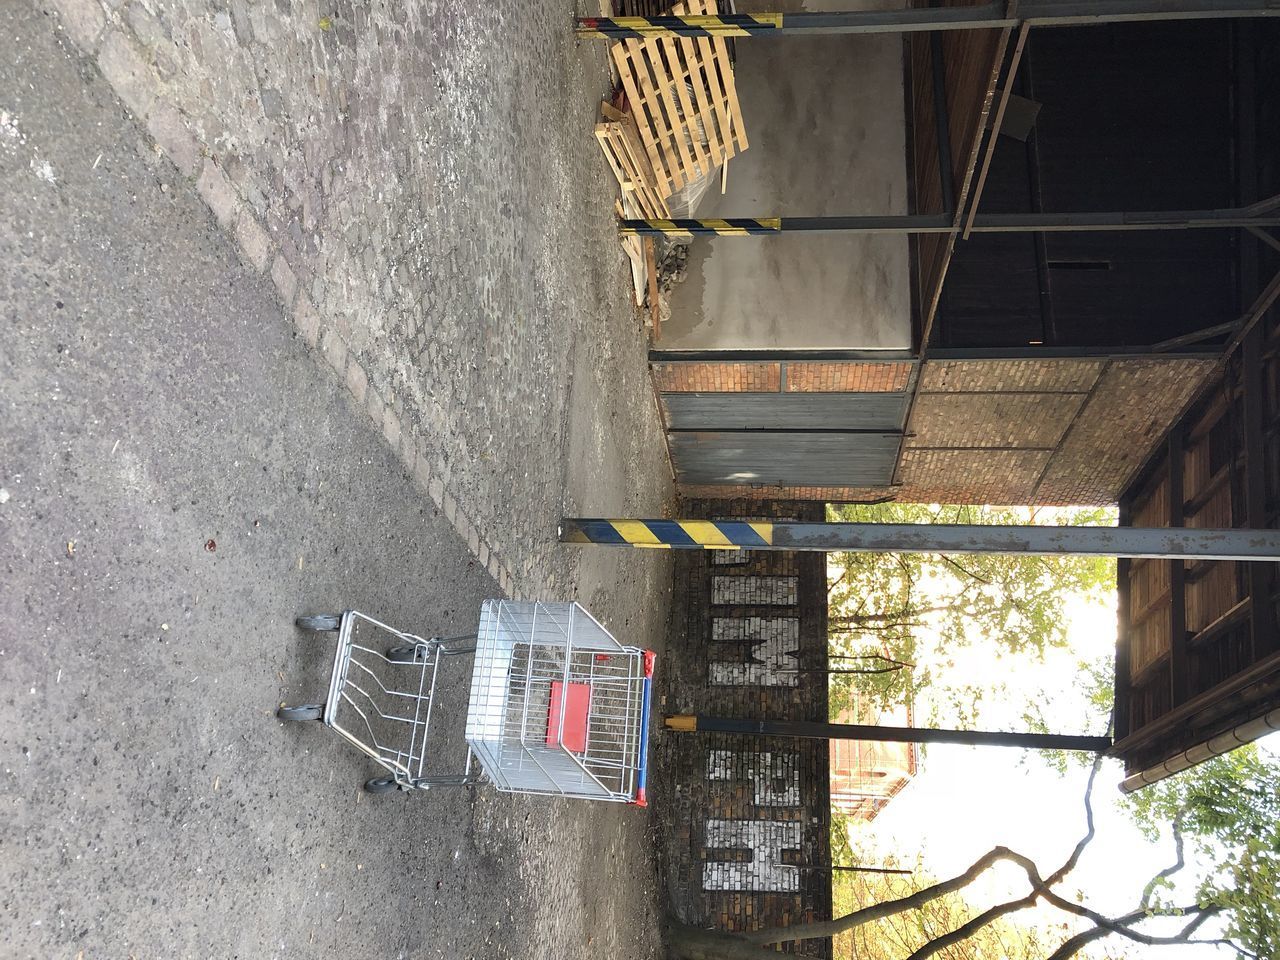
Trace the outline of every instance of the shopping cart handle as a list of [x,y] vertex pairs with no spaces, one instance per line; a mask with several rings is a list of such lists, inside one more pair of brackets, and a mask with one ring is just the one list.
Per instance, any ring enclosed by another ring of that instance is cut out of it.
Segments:
[[642,807],[647,807],[646,793],[648,760],[649,726],[651,711],[652,677],[654,655],[651,651],[646,653],[645,659],[646,675],[643,681],[642,700],[640,751],[638,766],[637,791],[633,804]]

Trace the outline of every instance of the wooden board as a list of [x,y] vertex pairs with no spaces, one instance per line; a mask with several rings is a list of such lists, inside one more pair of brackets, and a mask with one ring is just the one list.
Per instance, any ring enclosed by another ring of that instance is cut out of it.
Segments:
[[[657,193],[664,199],[691,183],[710,175],[717,166],[748,147],[729,53],[723,38],[663,38],[622,41],[613,45],[610,51],[652,169]],[[672,7],[671,12],[679,16],[717,13],[715,0],[687,0]]]
[[[637,307],[644,304],[647,291],[647,273],[645,252],[641,237],[633,236],[623,236],[620,240],[623,249],[629,259],[633,283],[633,291],[634,301]],[[625,197],[615,203],[615,213],[621,219],[638,216],[634,206]]]
[[673,0],[621,0],[620,7],[623,16],[641,16],[650,17],[670,14],[672,12]]
[[640,217],[651,219],[670,219],[670,210],[664,198],[657,189],[654,173],[631,115],[617,110],[607,103],[602,103],[602,114],[605,119],[595,127],[595,135],[610,166],[623,191],[623,195],[630,197]]

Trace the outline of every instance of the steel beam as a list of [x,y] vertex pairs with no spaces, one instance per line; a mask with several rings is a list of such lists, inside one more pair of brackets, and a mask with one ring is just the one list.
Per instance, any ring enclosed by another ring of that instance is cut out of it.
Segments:
[[[619,221],[622,236],[662,236],[687,238],[695,236],[777,236],[783,233],[852,233],[882,235],[950,234],[956,231],[953,214],[908,214],[904,215],[699,219],[624,219]],[[1253,217],[1240,209],[1141,212],[1023,213],[976,215],[969,229],[971,233],[1045,233],[1160,231],[1192,229],[1257,228],[1280,226],[1280,213]]]
[[950,119],[946,94],[945,60],[942,34],[936,33],[931,36],[931,65],[936,146],[941,198],[944,213],[954,218],[959,215],[956,208],[955,183],[950,132]]
[[776,736],[808,739],[919,743],[943,743],[976,746],[1002,746],[1029,749],[1063,750],[1102,753],[1112,748],[1112,738],[1094,736],[940,729],[780,720],[771,721],[713,717],[700,715],[668,715],[664,721],[667,728],[679,732],[708,732],[733,733],[756,736]]
[[716,520],[654,520],[566,518],[561,521],[558,540],[568,543],[679,549],[738,549],[828,552],[980,553],[1105,556],[1170,560],[1181,558],[1254,561],[1280,561],[1280,529],[1248,529],[964,525],[954,524],[879,524]]
[[799,35],[903,33],[964,30],[1093,25],[1122,22],[1267,17],[1280,15],[1278,0],[1021,0],[1012,16],[1004,0],[974,6],[932,7],[880,10],[643,17],[585,17],[577,19],[576,32],[581,37],[617,40],[664,36],[706,37],[711,36],[756,37]]

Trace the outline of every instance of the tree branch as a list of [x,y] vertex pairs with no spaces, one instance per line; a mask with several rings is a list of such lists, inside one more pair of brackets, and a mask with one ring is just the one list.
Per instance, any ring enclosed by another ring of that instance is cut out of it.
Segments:
[[990,586],[991,581],[974,573],[944,554],[938,554],[939,558],[948,565],[954,568],[967,577]]
[[1040,875],[1034,862],[1022,855],[1009,851],[1006,858],[1023,868],[1035,892],[1049,903],[1062,910],[1088,919],[1111,932],[1145,945],[1165,945],[1185,943],[1187,936],[1212,915],[1221,911],[1219,907],[1195,908],[1199,912],[1190,924],[1177,935],[1166,937],[1142,933],[1080,904],[1075,903],[1056,893]]
[[1184,840],[1182,829],[1187,813],[1186,809],[1182,809],[1177,814],[1172,824],[1172,832],[1175,845],[1176,857],[1175,863],[1155,874],[1148,883],[1144,889],[1140,904],[1140,909],[1147,910],[1150,906],[1150,900],[1159,882],[1175,874],[1185,866],[1184,849]]
[[1033,906],[1039,895],[1035,891],[1020,900],[1006,902],[990,908],[962,925],[946,933],[931,939],[909,956],[908,960],[925,960],[952,945],[964,940],[1002,916]]
[[881,660],[902,667],[914,669],[916,664],[895,659],[884,654],[878,654],[848,655],[834,655],[828,656],[827,660],[861,660],[872,659]]
[[996,847],[977,860],[964,872],[946,881],[942,881],[908,896],[872,905],[836,919],[786,927],[775,927],[744,933],[741,938],[748,942],[766,945],[801,939],[814,939],[832,937],[873,921],[919,907],[937,898],[964,888],[993,864],[1008,859],[1010,851],[1002,847]]
[[[772,928],[742,934],[743,938],[751,943],[772,944],[793,940],[831,937],[884,917],[920,907],[937,898],[965,887],[989,867],[1000,861],[1014,862],[1022,866],[1035,890],[1031,897],[994,907],[982,916],[992,915],[987,919],[977,918],[959,929],[971,928],[961,937],[945,934],[931,943],[950,937],[949,943],[968,936],[999,916],[1030,905],[1047,892],[1057,898],[1047,886],[1058,882],[1074,868],[1085,848],[1094,837],[1095,827],[1092,805],[1092,792],[1102,760],[1101,754],[1092,765],[1085,791],[1086,832],[1063,865],[1046,882],[1040,875],[1037,867],[1031,860],[1005,847],[995,847],[956,877],[933,885],[906,897],[869,906],[840,918],[790,927]],[[924,953],[911,959],[921,960],[942,947],[930,950]],[[1107,918],[1094,914],[1101,926],[1110,923]]]
[[[1111,935],[1113,931],[1103,927],[1095,926],[1066,940],[1046,960],[1067,960],[1089,944],[1095,941]],[[1127,925],[1142,920],[1147,916],[1146,911],[1142,909],[1133,912],[1117,919],[1117,922]]]
[[[1226,945],[1256,960],[1261,960],[1243,949],[1232,941],[1223,939],[1209,940],[1191,940],[1190,935],[1213,916],[1221,911],[1218,907],[1202,908],[1198,906],[1187,906],[1174,911],[1184,916],[1192,914],[1193,918],[1176,936],[1168,938],[1151,938],[1151,944],[1178,945],[1203,944],[1208,945]],[[1148,916],[1145,910],[1113,921],[1111,926],[1099,926],[1086,933],[1093,934],[1092,939],[1098,939],[1115,933],[1135,939],[1144,935],[1129,929],[1126,921],[1135,922]],[[1048,959],[1057,960],[1061,957],[1071,957],[1075,952],[1061,954],[1062,947]],[[1064,948],[1073,941],[1067,941]]]
[[1086,822],[1086,832],[1073,850],[1066,862],[1045,881],[1047,887],[1057,883],[1073,870],[1085,849],[1095,836],[1095,823],[1092,802],[1092,794],[1096,779],[1102,763],[1103,755],[1099,753],[1092,763],[1083,799]]

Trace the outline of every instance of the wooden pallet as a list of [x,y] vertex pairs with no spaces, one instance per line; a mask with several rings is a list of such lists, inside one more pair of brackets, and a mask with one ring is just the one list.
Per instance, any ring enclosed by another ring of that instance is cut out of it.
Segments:
[[[732,67],[723,38],[655,38],[617,42],[611,46],[611,54],[653,171],[658,195],[665,199],[692,182],[710,175],[713,170],[748,147]],[[687,0],[672,7],[674,15],[717,13],[716,0]]]
[[654,172],[634,121],[630,114],[618,110],[606,102],[601,105],[603,120],[595,129],[595,135],[620,185],[624,195],[632,198],[639,217],[654,219],[670,219],[670,210],[663,196],[658,192]]
[[[629,260],[633,284],[633,294],[636,305],[640,306],[645,302],[647,291],[647,279],[646,248],[639,236],[623,236],[621,240],[621,245]],[[615,202],[615,212],[619,219],[638,216],[638,212],[632,203],[621,200]]]
[[621,0],[619,7],[623,16],[641,16],[648,17],[666,15],[671,13],[674,0]]

